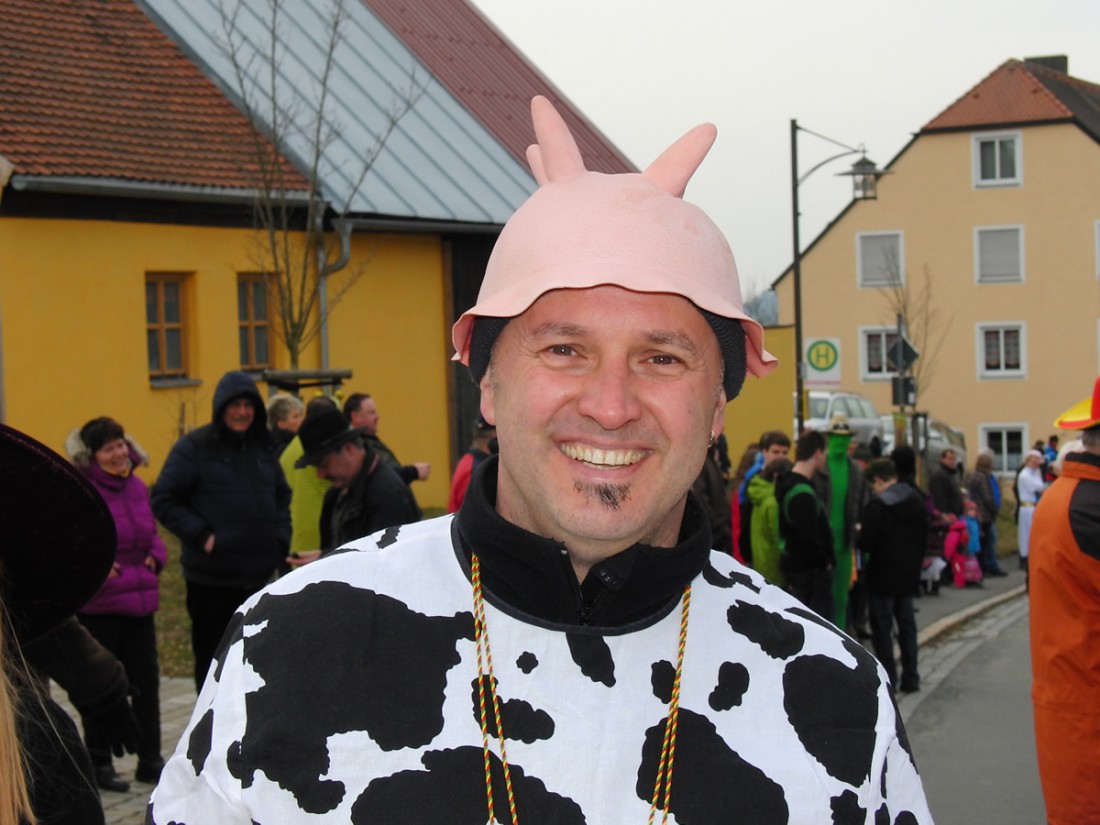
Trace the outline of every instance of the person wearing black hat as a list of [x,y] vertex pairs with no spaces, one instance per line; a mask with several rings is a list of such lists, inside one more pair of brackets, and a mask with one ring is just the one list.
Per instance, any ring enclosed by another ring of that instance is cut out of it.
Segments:
[[348,542],[386,528],[418,521],[422,513],[409,488],[392,468],[364,446],[361,430],[350,426],[342,413],[334,409],[321,411],[303,423],[298,432],[303,448],[303,455],[294,463],[297,468],[316,466],[318,478],[329,480],[332,486],[325,495],[321,516],[321,534],[322,552],[326,553]]
[[187,608],[192,624],[191,638],[195,664],[194,676],[197,690],[201,687],[218,644],[237,606],[267,583],[288,554],[291,528],[289,508],[291,493],[274,451],[266,422],[266,410],[254,380],[246,372],[232,371],[221,377],[213,398],[213,422],[187,434],[174,445],[152,490],[152,508],[158,520],[180,539]]

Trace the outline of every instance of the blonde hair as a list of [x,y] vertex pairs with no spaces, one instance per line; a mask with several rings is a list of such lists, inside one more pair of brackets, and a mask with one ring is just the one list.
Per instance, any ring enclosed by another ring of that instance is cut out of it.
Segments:
[[266,404],[266,410],[268,417],[268,428],[274,430],[277,422],[285,421],[294,411],[305,412],[305,404],[298,397],[285,393],[277,393],[269,398]]
[[17,825],[24,821],[32,825],[36,825],[37,820],[31,809],[24,770],[24,759],[17,733],[16,720],[18,709],[18,698],[13,686],[10,671],[10,662],[4,636],[7,626],[7,620],[0,603],[0,825]]

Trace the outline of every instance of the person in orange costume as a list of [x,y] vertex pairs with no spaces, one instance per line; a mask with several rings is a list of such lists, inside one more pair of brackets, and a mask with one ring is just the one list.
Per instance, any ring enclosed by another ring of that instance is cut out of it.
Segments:
[[1030,629],[1033,676],[1033,698],[1037,751],[1048,822],[1052,825],[1097,825],[1100,821],[1100,379],[1096,381],[1092,397],[1077,404],[1054,422],[1063,429],[1082,430],[1083,451],[1067,455],[1061,475],[1039,500],[1033,523],[1030,580]]

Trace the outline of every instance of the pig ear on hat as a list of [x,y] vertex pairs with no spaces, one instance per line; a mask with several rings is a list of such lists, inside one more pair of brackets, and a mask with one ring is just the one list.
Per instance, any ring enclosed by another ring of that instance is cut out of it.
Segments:
[[681,137],[661,154],[645,171],[644,175],[665,191],[681,199],[686,191],[686,186],[717,138],[717,129],[713,124],[705,123],[694,128]]
[[537,143],[527,148],[527,158],[539,187],[551,182],[569,180],[585,173],[583,158],[567,125],[548,99],[542,96],[535,96],[531,103],[532,117]]
[[[537,183],[541,186],[554,181],[566,181],[586,172],[582,156],[564,119],[544,96],[536,96],[532,101],[532,116],[537,142],[527,148],[527,159]],[[645,177],[671,195],[682,198],[688,183],[711,148],[717,136],[717,128],[707,122],[692,129],[667,148],[645,171]]]

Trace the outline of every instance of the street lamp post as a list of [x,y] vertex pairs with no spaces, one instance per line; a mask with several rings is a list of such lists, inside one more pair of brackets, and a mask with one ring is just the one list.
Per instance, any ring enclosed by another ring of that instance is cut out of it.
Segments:
[[[855,148],[799,126],[793,118],[790,123],[791,190],[792,200],[793,275],[796,375],[796,409],[797,427],[796,438],[801,434],[806,420],[806,408],[805,387],[806,369],[803,346],[799,191],[800,184],[819,168],[835,160],[855,154],[862,156],[852,166],[851,171],[839,174],[853,178],[853,200],[872,200],[877,198],[877,179],[887,172],[879,170],[873,162],[866,158],[865,150],[862,146]],[[798,168],[798,134],[801,130],[844,149],[844,151],[823,160],[800,176]]]

